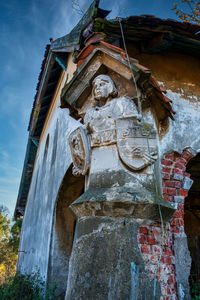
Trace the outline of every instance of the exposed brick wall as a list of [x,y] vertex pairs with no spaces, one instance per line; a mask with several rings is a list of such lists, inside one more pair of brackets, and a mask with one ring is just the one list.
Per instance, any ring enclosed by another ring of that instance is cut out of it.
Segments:
[[[173,202],[178,204],[178,208],[174,213],[170,221],[165,224],[164,229],[164,239],[162,256],[156,277],[161,286],[162,300],[170,300],[177,299],[177,288],[175,276],[175,260],[173,248],[174,239],[175,235],[180,235],[184,230],[184,200],[191,186],[190,174],[186,173],[186,166],[188,162],[194,155],[188,150],[184,150],[182,154],[176,153],[169,153],[164,156],[161,162],[162,166],[162,176],[163,196],[167,202]],[[149,272],[149,278],[154,279],[156,269],[160,255],[162,240],[161,223],[153,223],[147,226],[145,225],[140,225],[138,236],[138,241],[145,264],[147,272]]]

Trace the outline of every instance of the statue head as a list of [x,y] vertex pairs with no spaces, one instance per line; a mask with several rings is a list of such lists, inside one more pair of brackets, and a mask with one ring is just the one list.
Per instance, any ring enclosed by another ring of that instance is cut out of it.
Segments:
[[106,100],[109,96],[113,97],[117,96],[117,90],[112,79],[109,76],[105,75],[99,75],[94,79],[92,83],[93,85],[93,94],[95,99],[98,100]]

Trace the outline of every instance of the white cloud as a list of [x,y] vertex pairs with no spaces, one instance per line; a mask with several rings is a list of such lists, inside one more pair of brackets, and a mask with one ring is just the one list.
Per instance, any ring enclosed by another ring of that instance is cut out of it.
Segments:
[[56,10],[56,13],[52,21],[52,29],[53,29],[52,33],[52,37],[55,39],[56,39],[69,33],[78,22],[79,21],[81,17],[72,7],[72,2],[70,1],[61,0],[59,3],[59,5]]

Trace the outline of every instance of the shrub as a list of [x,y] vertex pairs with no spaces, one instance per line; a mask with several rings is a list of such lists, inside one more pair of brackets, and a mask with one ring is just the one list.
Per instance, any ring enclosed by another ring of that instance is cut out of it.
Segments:
[[55,284],[50,287],[45,291],[45,283],[41,278],[39,272],[35,272],[37,273],[28,274],[24,274],[18,273],[17,272],[15,276],[9,278],[5,283],[0,286],[0,299],[3,300],[49,300],[54,299],[56,287]]

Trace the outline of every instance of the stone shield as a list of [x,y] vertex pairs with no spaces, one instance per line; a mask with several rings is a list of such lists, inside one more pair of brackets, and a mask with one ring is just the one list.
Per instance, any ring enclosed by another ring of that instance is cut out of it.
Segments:
[[85,175],[88,171],[90,164],[91,154],[90,145],[88,139],[88,137],[86,131],[83,127],[79,127],[71,133],[68,140],[72,157],[72,159],[74,167],[74,175]]
[[135,171],[141,170],[151,164],[154,163],[157,158],[157,151],[156,132],[152,124],[148,123],[140,123],[137,118],[129,117],[131,118],[116,119],[117,139],[117,146],[120,158],[121,158],[122,162],[132,170]]

